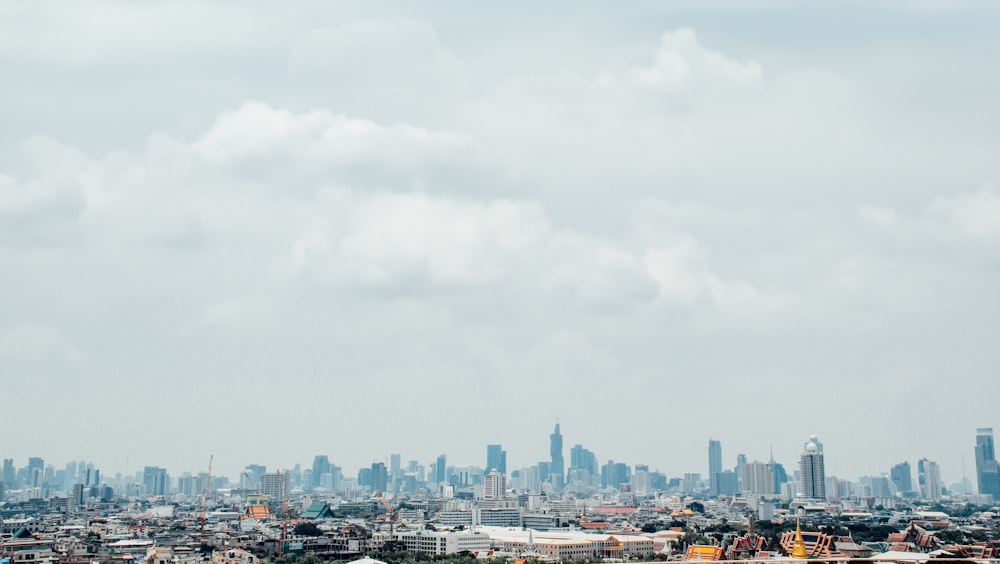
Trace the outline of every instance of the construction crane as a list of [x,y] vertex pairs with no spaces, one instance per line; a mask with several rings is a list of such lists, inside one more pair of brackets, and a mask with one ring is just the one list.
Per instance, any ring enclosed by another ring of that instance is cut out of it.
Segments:
[[394,540],[394,526],[397,516],[397,512],[394,500],[387,501],[382,495],[381,492],[376,491],[374,496],[386,510],[387,514],[387,521],[389,522],[390,530],[390,540]]
[[214,460],[214,452],[210,457],[206,479],[206,484],[199,515],[200,523],[200,531],[202,535],[204,535],[207,522],[207,507],[210,499],[212,478],[212,468]]

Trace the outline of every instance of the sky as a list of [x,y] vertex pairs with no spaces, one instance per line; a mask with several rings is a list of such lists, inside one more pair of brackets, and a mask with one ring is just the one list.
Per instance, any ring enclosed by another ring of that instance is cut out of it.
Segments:
[[821,4],[794,2],[254,2],[3,2],[0,6],[0,363],[5,459],[92,460],[106,473],[159,465],[175,473],[203,470],[214,453],[215,473],[234,477],[248,463],[286,468],[325,453],[348,474],[394,452],[426,464],[444,452],[452,465],[483,465],[486,443],[504,444],[512,470],[548,459],[548,433],[558,419],[567,449],[580,442],[599,459],[647,464],[672,476],[707,471],[707,440],[722,440],[724,464],[774,457],[792,470],[810,433],[824,442],[828,473],[851,480],[925,457],[938,461],[948,484],[973,473],[976,427],[998,427],[1000,291],[1000,41],[997,3],[916,1]]

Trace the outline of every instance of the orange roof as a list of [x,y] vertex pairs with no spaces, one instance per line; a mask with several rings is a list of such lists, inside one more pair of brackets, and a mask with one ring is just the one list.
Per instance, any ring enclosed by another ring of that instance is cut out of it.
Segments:
[[721,546],[705,545],[690,545],[685,554],[685,560],[703,560],[714,561],[723,559],[723,550]]
[[273,517],[270,512],[268,507],[264,505],[251,505],[247,507],[246,517],[256,519],[272,519]]

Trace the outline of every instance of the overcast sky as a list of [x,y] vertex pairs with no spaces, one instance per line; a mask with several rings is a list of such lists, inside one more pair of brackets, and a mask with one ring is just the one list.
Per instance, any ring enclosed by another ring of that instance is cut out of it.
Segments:
[[795,468],[806,437],[816,432],[825,445],[828,473],[852,479],[926,456],[939,462],[946,482],[973,475],[975,427],[999,428],[1000,302],[1000,4],[985,2],[730,2],[365,2],[238,3],[3,2],[0,7],[0,376],[2,380],[3,458],[91,459],[108,473],[158,464],[174,473],[203,470],[213,452],[217,471],[234,477],[248,462],[287,467],[325,453],[348,474],[395,451],[426,464],[443,451],[451,464],[484,464],[486,443],[503,443],[512,469],[548,459],[548,435],[558,417],[567,450],[580,442],[605,460],[644,463],[668,473],[707,472],[708,438],[721,439],[726,467],[741,453]]

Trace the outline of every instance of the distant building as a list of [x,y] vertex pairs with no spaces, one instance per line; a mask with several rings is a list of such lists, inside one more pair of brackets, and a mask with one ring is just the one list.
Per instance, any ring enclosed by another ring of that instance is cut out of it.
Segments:
[[975,453],[978,487],[979,495],[992,495],[995,500],[1000,500],[1000,468],[995,456],[993,433],[992,428],[977,428]]
[[166,494],[168,480],[166,470],[167,469],[154,466],[145,466],[143,473],[143,477],[144,491],[146,495],[157,496],[162,496]]
[[487,446],[487,456],[486,465],[484,470],[487,475],[491,470],[496,469],[502,474],[507,474],[506,461],[506,453],[500,444],[491,444]]
[[918,481],[921,497],[928,500],[938,500],[941,496],[941,483],[940,470],[939,466],[936,462],[923,458],[918,461]]
[[435,466],[435,482],[438,484],[443,484],[447,483],[447,468],[446,455],[442,454],[437,457],[437,460]]
[[331,466],[328,455],[315,455],[313,463],[311,477],[311,486],[315,488],[322,485],[323,476],[331,472]]
[[279,504],[283,502],[283,498],[290,492],[290,477],[288,472],[276,471],[278,472],[266,472],[261,477],[259,487],[261,494],[269,499],[272,504]]
[[388,473],[385,463],[381,462],[374,462],[371,466],[371,486],[373,492],[386,492],[388,487]]
[[802,497],[809,499],[826,500],[826,482],[824,456],[814,434],[807,443],[800,458],[801,490]]
[[560,430],[560,425],[556,423],[554,431],[550,436],[550,451],[551,465],[549,470],[551,476],[556,476],[555,480],[548,480],[553,482],[553,486],[560,488],[563,484],[565,477],[565,469],[563,451],[563,439]]
[[771,465],[760,461],[754,461],[740,465],[740,480],[742,491],[755,495],[771,495],[775,493],[774,488],[774,479]]
[[506,492],[506,480],[505,475],[494,468],[485,476],[484,483],[484,499],[491,500],[504,499]]
[[717,475],[722,472],[722,457],[721,442],[716,440],[710,440],[708,447],[708,460],[709,468],[708,472],[710,493],[714,495],[719,495],[718,479]]
[[913,491],[912,484],[912,477],[911,468],[909,462],[904,461],[893,466],[890,470],[890,479],[896,492],[902,495],[905,495]]

